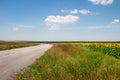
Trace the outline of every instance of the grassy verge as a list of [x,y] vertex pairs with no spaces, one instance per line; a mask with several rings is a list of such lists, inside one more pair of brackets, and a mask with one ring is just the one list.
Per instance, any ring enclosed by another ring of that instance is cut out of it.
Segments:
[[25,47],[38,45],[38,43],[34,43],[22,42],[0,42],[0,50],[6,50],[16,48]]
[[120,60],[115,58],[114,57],[99,53],[99,52],[88,51],[80,48],[77,46],[69,44],[55,44],[51,49],[47,51],[45,55],[38,59],[37,60],[33,65],[29,66],[29,69],[24,71],[24,72],[17,74],[15,78],[12,79],[17,80],[120,80]]

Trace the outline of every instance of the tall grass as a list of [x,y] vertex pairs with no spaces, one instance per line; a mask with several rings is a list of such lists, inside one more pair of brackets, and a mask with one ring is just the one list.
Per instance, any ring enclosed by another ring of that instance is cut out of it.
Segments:
[[15,80],[120,80],[120,60],[117,59],[111,56],[105,55],[98,52],[89,51],[85,50],[82,49],[77,46],[69,44],[55,44],[51,49],[47,51],[45,55],[38,59],[36,61],[33,65],[29,66],[29,69],[24,71],[24,72],[17,74],[16,77],[12,78]]
[[31,46],[38,45],[38,43],[34,43],[22,42],[0,42],[0,50],[6,50],[15,48],[26,47]]

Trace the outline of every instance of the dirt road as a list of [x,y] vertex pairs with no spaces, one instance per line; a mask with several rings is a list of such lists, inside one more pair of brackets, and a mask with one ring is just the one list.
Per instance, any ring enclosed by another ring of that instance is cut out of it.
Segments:
[[52,44],[41,44],[41,45],[29,47],[16,49],[8,50],[4,51],[0,51],[0,80],[9,80],[10,78],[10,76],[14,75],[16,73],[21,69],[22,69],[28,66],[33,63],[36,59],[37,58],[38,58],[44,54],[45,52],[46,51],[52,47]]

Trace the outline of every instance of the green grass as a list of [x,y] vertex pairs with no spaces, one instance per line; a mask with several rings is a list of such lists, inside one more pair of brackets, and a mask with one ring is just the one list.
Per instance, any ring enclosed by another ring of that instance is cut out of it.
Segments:
[[99,52],[82,49],[79,47],[74,45],[68,44],[55,44],[51,49],[47,51],[45,55],[44,54],[41,58],[37,59],[35,63],[30,66],[29,67],[29,68],[21,73],[17,74],[16,77],[12,78],[15,80],[120,80],[120,60],[115,58],[111,56],[106,55]]
[[34,43],[22,42],[0,42],[0,51],[3,50],[7,50],[17,48],[25,47],[38,45],[38,43]]

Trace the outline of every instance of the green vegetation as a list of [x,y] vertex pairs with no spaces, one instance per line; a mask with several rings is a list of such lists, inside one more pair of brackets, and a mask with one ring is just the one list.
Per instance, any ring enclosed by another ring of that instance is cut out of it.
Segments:
[[101,53],[101,52],[90,50],[85,49],[81,48],[80,47],[73,44],[55,44],[51,49],[47,51],[45,55],[38,59],[36,61],[33,65],[29,66],[29,69],[26,70],[21,73],[17,74],[16,77],[12,78],[15,80],[120,80],[120,60],[112,56],[106,55]]
[[103,53],[107,55],[112,56],[116,58],[120,59],[120,43],[81,43],[79,44],[75,44],[81,47],[84,47],[93,51],[97,51]]
[[120,47],[107,47],[101,46],[97,47],[93,45],[89,46],[88,48],[94,51],[98,51],[105,54],[112,56],[113,56],[120,59]]
[[38,45],[38,43],[34,43],[22,42],[0,42],[0,50],[6,50],[16,48],[25,47]]

